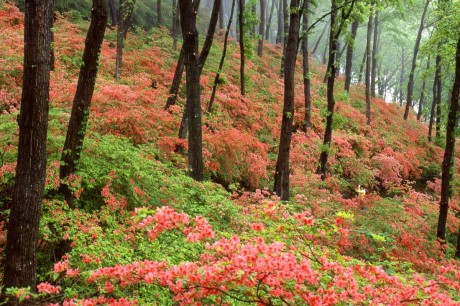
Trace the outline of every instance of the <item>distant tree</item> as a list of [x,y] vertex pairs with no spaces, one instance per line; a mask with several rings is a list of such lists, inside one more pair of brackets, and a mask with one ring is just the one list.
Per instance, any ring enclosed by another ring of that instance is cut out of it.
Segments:
[[275,174],[274,190],[282,200],[289,200],[289,177],[290,173],[289,166],[290,144],[291,144],[292,128],[294,117],[294,96],[295,88],[294,80],[295,66],[297,54],[300,23],[300,11],[299,0],[291,0],[290,7],[290,15],[289,32],[286,43],[286,52],[284,68],[284,102],[282,118],[282,123],[280,137],[280,142],[276,167]]
[[280,71],[280,75],[284,75],[284,66],[285,62],[284,60],[286,56],[286,51],[287,37],[289,29],[289,19],[288,4],[288,0],[279,0],[282,2],[283,8],[283,30],[282,41],[283,47],[281,65]]
[[[423,111],[424,102],[425,98],[426,82],[426,76],[423,76],[423,79],[421,92],[419,102],[417,117],[417,120],[420,121]],[[428,57],[426,71],[428,71],[430,66],[430,57]]]
[[232,0],[230,15],[227,26],[224,38],[224,44],[221,59],[219,65],[218,70],[215,77],[210,100],[207,107],[207,112],[212,112],[213,101],[214,101],[217,88],[218,85],[220,81],[220,75],[222,71],[226,55],[228,42],[228,38],[230,31],[233,17],[234,13],[236,0]]
[[221,31],[225,29],[225,8],[224,1],[220,7],[219,14],[219,28]]
[[117,39],[116,66],[115,64],[115,78],[118,80],[121,76],[122,62],[124,43],[134,10],[135,0],[120,0],[119,5],[118,16]]
[[405,73],[405,69],[406,55],[404,46],[402,46],[401,51],[401,65],[399,87],[399,103],[402,108],[403,104],[403,96],[404,98],[403,92],[403,88]]
[[[37,260],[36,256],[41,206],[46,176],[47,150],[46,152],[49,101],[51,35],[51,20],[50,15],[53,9],[53,0],[25,0],[24,36],[24,66],[21,105],[18,120],[19,132],[18,155],[15,180],[8,226],[3,276],[3,288],[15,287],[20,288],[30,287],[32,291],[36,292],[36,272]],[[19,305],[19,302],[10,298],[9,305]]]
[[238,14],[239,26],[239,36],[240,58],[240,88],[241,96],[245,97],[245,54],[244,35],[244,31],[245,23],[244,18],[245,4],[245,0],[239,0],[239,10]]
[[417,61],[417,57],[424,27],[426,13],[428,8],[428,6],[431,0],[425,0],[425,4],[421,18],[419,27],[415,43],[413,54],[412,62],[407,88],[407,94],[406,105],[404,115],[404,120],[407,120],[410,108],[412,106],[412,102],[414,85],[414,77]]
[[270,39],[270,32],[273,15],[275,6],[276,6],[274,1],[272,1],[271,4],[270,11],[267,23],[266,22],[265,35],[265,40],[269,41]]
[[[444,244],[446,239],[446,227],[451,189],[452,169],[454,161],[455,143],[456,138],[455,133],[458,123],[459,104],[460,84],[460,37],[457,42],[456,51],[456,55],[455,78],[451,97],[446,130],[446,142],[444,155],[442,165],[442,173],[441,196],[438,221],[437,230],[437,237],[440,243]],[[456,257],[460,257],[457,247]]]
[[304,0],[302,11],[303,18],[302,27],[303,27],[302,40],[303,67],[304,95],[305,113],[302,130],[306,131],[311,125],[311,85],[310,74],[309,59],[308,44],[308,40],[309,32],[308,34],[309,20],[309,8],[310,0]]
[[368,50],[367,45],[366,43],[366,47],[364,51],[362,60],[360,65],[358,77],[358,83],[362,83],[363,74],[364,70],[365,63],[366,63],[367,56]]
[[375,13],[373,25],[373,36],[372,59],[371,69],[370,86],[370,91],[371,97],[376,97],[376,81],[378,76],[377,73],[377,67],[379,48],[379,43],[378,36],[380,23],[379,25],[379,12],[376,7],[375,9]]
[[277,1],[278,5],[278,17],[276,43],[278,44],[282,44],[283,42],[283,37],[284,33],[283,29],[284,29],[283,9],[283,1],[281,0],[279,0]]
[[435,83],[435,87],[436,93],[435,97],[436,113],[436,120],[435,124],[436,128],[436,137],[438,140],[441,136],[440,131],[441,133],[441,118],[442,112],[441,108],[442,94],[442,58],[439,52],[436,56],[436,61],[435,78],[434,76]]
[[176,51],[177,49],[177,44],[178,40],[179,32],[180,27],[179,22],[178,5],[177,0],[173,0],[172,5],[172,32],[171,30],[173,41],[173,50]]
[[115,3],[115,0],[109,0],[109,4],[111,20],[111,26],[112,28],[117,26],[118,24],[118,20],[117,11]]
[[[372,93],[371,84],[371,70],[372,58],[373,52],[366,52],[366,63],[365,82],[365,86],[366,108],[366,123],[370,126],[371,118],[371,91]],[[366,50],[371,50],[371,43],[373,27],[373,19],[374,1],[372,1],[371,8],[371,14],[369,15],[367,29]]]
[[93,0],[92,14],[91,21],[87,34],[83,56],[82,64],[80,68],[80,72],[70,118],[62,155],[60,170],[60,179],[61,181],[60,190],[64,195],[69,206],[73,207],[73,194],[66,181],[70,175],[76,172],[83,146],[90,111],[91,101],[94,90],[98,69],[99,58],[108,18],[107,4],[107,0]]
[[351,27],[351,41],[348,43],[346,56],[345,75],[345,81],[344,88],[348,93],[350,88],[352,76],[351,74],[352,72],[353,56],[355,45],[355,41],[359,24],[359,22],[355,20],[352,24]]
[[260,0],[260,14],[259,33],[258,47],[258,51],[257,53],[259,57],[262,57],[263,53],[263,49],[265,25],[265,16],[266,4],[266,0]]
[[432,96],[432,102],[430,114],[428,129],[428,141],[431,142],[432,140],[432,134],[433,126],[436,115],[436,103],[437,97],[436,99],[437,93],[437,82],[436,78],[433,79]]
[[328,28],[329,24],[330,23],[326,22],[324,27],[315,44],[311,52],[314,55],[318,53],[316,53],[321,41],[322,41],[325,33]]
[[161,0],[157,0],[156,2],[157,12],[157,27],[163,26],[161,25],[163,24],[162,15],[161,4]]

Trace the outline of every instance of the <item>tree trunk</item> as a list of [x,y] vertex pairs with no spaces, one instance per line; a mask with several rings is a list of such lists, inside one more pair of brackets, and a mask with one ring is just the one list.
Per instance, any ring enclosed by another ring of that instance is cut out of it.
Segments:
[[457,245],[456,249],[455,256],[457,259],[460,259],[460,228],[459,226],[459,231],[457,239]]
[[[45,185],[47,154],[46,150],[49,102],[50,64],[50,42],[51,20],[49,16],[53,7],[52,0],[44,0],[38,1],[26,0],[24,26],[24,61],[23,84],[20,112],[18,119],[19,131],[18,156],[16,170],[16,174],[8,226],[3,284],[4,288],[15,287],[19,288],[30,287],[32,291],[36,292],[36,255],[41,207],[41,203]],[[10,301],[10,305],[16,305],[17,301]]]
[[239,12],[238,16],[239,22],[239,36],[240,58],[240,88],[241,96],[245,97],[245,56],[244,35],[244,19],[245,1],[243,0],[238,0],[239,2]]
[[280,141],[278,156],[276,167],[275,176],[274,190],[278,196],[280,196],[282,200],[289,200],[289,177],[290,173],[289,164],[289,157],[293,123],[294,117],[294,91],[295,87],[294,82],[295,65],[296,61],[299,33],[300,21],[299,0],[291,0],[290,9],[290,20],[289,33],[286,42],[286,49],[284,83],[284,101]]
[[[50,70],[53,71],[55,70],[55,63],[54,40],[54,34],[53,30],[51,30],[50,33],[50,42],[51,46],[50,51]],[[52,29],[54,27],[55,16],[54,12],[55,2],[57,0],[52,0],[51,4],[52,6],[50,10],[49,15],[51,26]]]
[[221,7],[220,5],[219,16],[219,28],[222,32],[225,28],[225,18],[224,3],[222,3]]
[[303,26],[302,43],[303,65],[304,94],[305,106],[305,113],[303,125],[303,130],[306,131],[311,125],[311,89],[310,70],[309,65],[308,42],[308,32],[307,32],[309,25],[309,0],[304,0],[302,12],[303,16]]
[[433,90],[432,88],[433,93],[432,104],[431,109],[429,122],[428,137],[429,142],[433,141],[432,140],[432,135],[433,125],[436,115],[436,101],[437,89],[436,84],[437,86],[437,82],[436,78],[434,78],[433,83]]
[[222,70],[226,55],[227,50],[228,38],[232,22],[232,20],[234,12],[236,0],[232,0],[230,15],[228,22],[227,28],[225,33],[223,50],[217,73],[215,77],[214,83],[213,85],[211,97],[207,108],[207,112],[212,112],[212,108],[218,84],[219,84],[220,76]]
[[436,57],[436,69],[435,73],[436,87],[436,138],[440,138],[441,124],[441,118],[442,112],[441,108],[442,90],[442,86],[441,65],[441,61],[442,59],[438,52],[438,54]]
[[95,85],[98,69],[98,62],[108,18],[107,5],[107,0],[93,0],[92,16],[85,43],[85,47],[83,55],[83,64],[81,65],[76,93],[74,99],[68,128],[63,151],[60,169],[60,178],[61,182],[60,189],[70,207],[73,207],[73,195],[66,181],[70,175],[76,172],[82,150],[87,124],[89,117],[91,101]]
[[287,37],[289,29],[289,19],[288,5],[288,1],[286,0],[279,0],[282,1],[283,7],[283,25],[284,23],[283,32],[283,47],[281,65],[280,71],[280,75],[283,76],[284,74],[284,67],[285,63],[286,51]]
[[[330,43],[330,39],[331,38],[327,37],[325,46],[322,57],[322,64],[325,65],[326,65],[327,61],[328,49],[329,51]],[[327,79],[327,77],[326,77],[324,82],[326,83]],[[335,54],[334,57],[336,56]]]
[[407,91],[407,95],[405,111],[404,116],[404,120],[407,120],[409,112],[409,110],[412,105],[412,100],[414,84],[414,75],[416,67],[417,56],[424,27],[424,22],[428,6],[431,0],[426,0],[419,27],[414,48],[412,63],[411,69],[410,71],[408,84]]
[[404,47],[402,47],[401,66],[400,82],[399,87],[399,93],[400,91],[399,99],[399,103],[402,108],[403,104],[403,87],[405,72],[405,51]]
[[116,27],[118,24],[118,19],[116,7],[115,2],[115,0],[109,0],[109,4],[111,20],[111,27]]
[[451,101],[449,109],[448,118],[446,129],[446,143],[443,161],[442,164],[442,174],[441,195],[439,215],[437,229],[437,238],[440,243],[444,245],[446,238],[446,224],[447,220],[449,199],[451,192],[451,187],[452,169],[454,161],[455,143],[455,132],[457,124],[458,110],[459,107],[458,102],[460,90],[460,37],[457,42],[456,55],[456,60],[455,79],[453,87]]
[[275,6],[275,2],[272,2],[271,5],[270,12],[267,24],[266,23],[265,34],[265,40],[270,41],[270,31],[272,20],[273,15]]
[[335,57],[337,50],[337,41],[335,37],[336,19],[336,15],[337,5],[336,0],[332,0],[331,3],[330,28],[329,41],[329,59],[327,69],[328,73],[327,84],[327,105],[328,113],[326,119],[326,125],[324,137],[323,146],[320,156],[319,165],[316,173],[321,175],[322,181],[326,178],[328,154],[328,151],[330,147],[332,138],[332,127],[334,108],[335,104],[334,95],[335,71]]
[[165,110],[168,110],[171,105],[175,105],[177,98],[182,78],[184,67],[185,56],[183,48],[182,48],[180,53],[176,67],[175,73],[173,79],[169,93],[169,97],[168,98],[165,106]]
[[351,76],[353,60],[353,54],[357,32],[358,26],[359,26],[359,22],[358,21],[354,21],[351,26],[351,40],[347,47],[346,59],[345,74],[345,84],[344,88],[348,93],[350,88],[351,82]]
[[265,27],[265,16],[266,4],[266,0],[260,0],[260,15],[259,34],[258,32],[260,39],[259,37],[258,46],[258,56],[261,57],[262,57],[263,53],[264,33]]
[[[419,102],[419,104],[417,116],[417,120],[420,121],[421,119],[422,112],[423,108],[425,94],[426,84],[426,79],[424,76],[423,80],[421,94]],[[430,58],[428,57],[426,70],[428,70],[430,66]]]
[[283,5],[282,0],[278,0],[278,25],[276,43],[279,44],[283,44],[283,28],[284,30],[283,21],[284,23],[283,14]]
[[[366,106],[366,123],[370,126],[371,118],[371,96],[372,90],[371,85],[372,87],[371,76],[371,52],[367,52],[366,61],[365,86]],[[368,21],[367,32],[366,49],[371,51],[371,42],[373,26],[373,16],[371,11]],[[373,7],[373,2],[372,5]],[[374,48],[375,50],[375,45]],[[375,87],[375,82],[374,85]]]
[[124,41],[126,37],[129,25],[131,21],[134,9],[135,1],[133,0],[120,0],[119,7],[118,23],[117,32],[117,47],[116,58],[115,73],[115,77],[118,81],[121,77],[122,67],[122,59],[123,55]]
[[163,21],[162,20],[161,1],[162,0],[158,0],[156,1],[157,11],[157,27],[158,27],[162,26]]
[[371,72],[371,80],[370,85],[371,93],[370,91],[371,97],[376,97],[376,90],[377,68],[377,58],[379,51],[379,43],[378,36],[379,28],[378,30],[379,24],[379,13],[376,9],[375,14],[373,26],[373,42]]
[[189,122],[188,165],[191,177],[198,181],[203,181],[202,145],[201,113],[200,94],[200,86],[199,82],[200,76],[200,66],[198,54],[198,32],[196,26],[196,13],[192,1],[186,0],[179,0],[180,17],[183,39],[183,47],[185,59],[187,99],[187,110]]
[[367,46],[366,46],[361,63],[358,78],[358,83],[362,83],[363,74],[364,70],[365,62],[366,64],[367,55],[368,51]]
[[176,51],[177,49],[178,38],[179,34],[179,30],[180,26],[179,27],[179,22],[178,5],[177,0],[173,0],[172,5],[172,30],[173,46],[173,50]]

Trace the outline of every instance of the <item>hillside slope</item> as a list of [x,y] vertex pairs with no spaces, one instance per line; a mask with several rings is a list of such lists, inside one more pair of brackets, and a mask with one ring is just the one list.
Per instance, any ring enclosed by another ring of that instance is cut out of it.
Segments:
[[[402,119],[403,108],[377,98],[372,100],[372,125],[366,125],[364,90],[361,85],[353,86],[349,95],[343,91],[343,79],[338,78],[336,93],[336,112],[330,160],[331,175],[323,182],[315,173],[321,147],[326,111],[326,88],[322,81],[325,71],[319,64],[312,63],[313,127],[305,133],[298,130],[293,137],[291,156],[293,200],[283,203],[270,192],[276,159],[283,97],[283,81],[278,75],[281,53],[280,47],[267,45],[262,58],[254,56],[247,63],[247,98],[241,99],[238,86],[239,51],[234,41],[230,42],[222,83],[218,88],[213,113],[203,115],[204,154],[208,183],[198,183],[185,176],[186,156],[176,151],[178,146],[187,146],[177,137],[184,101],[183,91],[178,104],[166,112],[164,108],[178,53],[171,51],[172,42],[166,30],[128,34],[121,82],[113,79],[116,33],[107,29],[80,170],[72,183],[79,209],[70,210],[57,192],[59,160],[76,85],[87,23],[73,24],[60,15],[55,26],[56,69],[52,73],[50,92],[49,165],[41,229],[40,280],[61,286],[61,293],[42,298],[58,303],[64,300],[84,305],[107,304],[122,305],[172,305],[173,299],[182,305],[219,303],[277,305],[356,303],[385,304],[458,304],[460,288],[459,262],[452,260],[452,246],[443,256],[435,241],[442,149],[427,141],[427,128],[412,115],[407,122]],[[0,206],[5,212],[10,202],[16,156],[17,130],[16,118],[21,92],[23,37],[22,14],[14,7],[4,4],[0,9],[0,65]],[[212,83],[222,49],[222,37],[218,36],[201,78],[203,111],[210,96]],[[460,162],[457,154],[453,197],[448,222],[448,243],[454,244],[459,226],[459,184]],[[302,76],[299,62],[296,83],[295,123],[300,126],[304,111]],[[357,197],[355,190],[359,184],[367,190],[365,197]],[[55,290],[45,286],[42,294]]]

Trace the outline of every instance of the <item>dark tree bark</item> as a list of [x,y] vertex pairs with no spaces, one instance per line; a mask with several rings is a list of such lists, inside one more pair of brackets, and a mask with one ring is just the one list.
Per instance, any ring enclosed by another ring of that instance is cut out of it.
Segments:
[[109,0],[109,4],[111,20],[111,26],[112,28],[117,26],[118,24],[118,20],[117,11],[115,3],[115,0]]
[[263,53],[264,34],[265,26],[265,16],[266,4],[266,0],[260,0],[260,16],[259,33],[258,33],[260,37],[258,43],[258,52],[257,52],[259,57],[262,57]]
[[[178,94],[182,79],[184,68],[185,56],[182,47],[180,52],[178,60],[169,93],[169,96],[165,105],[165,110],[168,110],[171,105],[175,105],[177,101]],[[179,15],[176,10],[177,31],[177,35],[180,27],[179,20]],[[194,8],[196,12],[199,7],[200,1],[194,2]],[[183,118],[182,121],[184,123],[186,119]],[[185,138],[187,133],[185,131],[184,138]],[[179,7],[177,3],[177,10]],[[183,135],[181,132],[178,134]],[[181,128],[183,126],[182,122]],[[184,110],[184,114],[186,113]],[[177,38],[176,43],[177,45]],[[182,137],[179,138],[183,139]]]
[[317,40],[311,53],[314,55],[315,55],[317,50],[319,46],[321,41],[323,40],[324,34],[325,34],[329,24],[327,23],[326,23],[320,35]]
[[428,135],[428,141],[431,142],[432,140],[432,135],[433,125],[436,115],[436,104],[437,86],[437,82],[436,78],[434,78],[433,83],[433,87],[432,91],[433,93],[432,104],[430,114],[429,124]]
[[[54,31],[52,30],[50,32],[50,42],[51,46],[50,53],[50,70],[53,71],[54,71],[55,67],[55,62],[54,43]],[[49,15],[51,26],[52,29],[54,27],[55,16],[54,12],[55,2],[57,0],[52,0],[51,3],[52,6],[49,12]]]
[[279,0],[282,1],[283,7],[283,38],[282,36],[283,42],[283,47],[281,65],[280,71],[280,75],[283,76],[284,74],[284,67],[285,63],[286,51],[287,37],[289,29],[289,18],[288,5],[288,1],[286,0]]
[[403,105],[403,87],[405,72],[405,59],[406,61],[405,55],[405,51],[404,47],[402,47],[401,60],[401,71],[400,76],[399,91],[400,95],[399,96],[399,103],[402,108]]
[[210,51],[214,36],[221,4],[223,0],[215,0],[213,6],[210,20],[204,44],[200,54],[198,56],[198,32],[196,28],[196,18],[199,1],[192,2],[189,0],[179,0],[179,4],[181,16],[181,24],[183,39],[183,51],[185,60],[186,78],[187,100],[181,123],[181,127],[179,133],[179,137],[185,137],[184,128],[186,124],[188,127],[188,159],[189,173],[191,177],[198,181],[203,181],[202,141],[201,112],[200,89],[199,82],[202,71]]
[[157,0],[156,2],[157,6],[156,4],[157,10],[157,27],[158,27],[162,26],[163,22],[162,17],[161,4],[161,0]]
[[124,46],[124,41],[126,37],[128,29],[132,16],[134,10],[135,0],[120,0],[118,14],[117,40],[116,64],[115,67],[115,77],[118,81],[121,77],[122,65],[123,50]]
[[366,47],[363,56],[360,66],[358,78],[358,83],[362,83],[364,68],[366,62],[368,50],[366,45]]
[[240,58],[240,91],[242,96],[244,97],[245,95],[245,56],[244,35],[244,19],[245,1],[243,0],[238,0],[239,2],[239,10],[238,14],[239,24],[239,36]]
[[198,54],[198,32],[196,26],[196,13],[191,0],[179,0],[180,17],[183,39],[183,47],[185,59],[187,98],[187,102],[188,107],[186,107],[188,120],[189,132],[188,166],[191,177],[198,181],[203,181],[202,144],[201,113],[199,78],[200,80],[200,66]]
[[375,14],[373,26],[373,43],[372,56],[371,75],[370,90],[371,97],[376,97],[376,90],[377,68],[377,59],[379,51],[379,42],[378,38],[379,26],[379,13],[376,9]]
[[304,91],[305,109],[305,113],[303,125],[303,130],[306,131],[311,125],[311,88],[310,71],[309,64],[308,41],[309,13],[309,4],[310,0],[304,0],[302,11],[303,17],[303,26],[302,43],[303,65],[303,71]]
[[283,44],[283,32],[284,27],[283,25],[284,21],[283,16],[283,5],[282,0],[278,0],[278,25],[276,41],[277,44]]
[[451,186],[452,170],[454,161],[455,143],[455,131],[457,126],[458,110],[459,107],[458,102],[460,90],[460,37],[457,42],[456,55],[456,64],[455,77],[450,104],[446,129],[446,143],[442,166],[442,172],[441,195],[439,215],[437,229],[437,238],[440,243],[444,245],[446,238],[446,226],[449,203],[449,199],[451,192]]
[[353,60],[353,54],[357,32],[359,24],[359,22],[358,21],[354,21],[351,26],[351,42],[348,44],[347,49],[346,57],[345,74],[345,83],[344,88],[348,93],[350,88],[351,82],[351,76]]
[[[323,53],[322,58],[322,64],[325,65],[326,65],[328,57],[327,58],[329,48],[330,46],[330,37],[328,36],[326,40],[326,42]],[[324,79],[324,83],[328,82],[327,81],[327,74],[326,77]],[[335,56],[336,58],[336,55]]]
[[[372,91],[371,86],[372,86],[371,77],[371,52],[367,52],[366,61],[365,85],[366,107],[366,123],[370,126],[371,118],[371,95]],[[371,15],[369,16],[367,30],[366,49],[371,51],[371,42],[373,26],[373,16],[371,11]],[[373,2],[372,5],[373,7]],[[374,85],[375,87],[375,82]]]
[[185,57],[183,47],[180,52],[173,79],[169,93],[169,97],[168,98],[165,106],[165,110],[169,109],[170,106],[175,104],[176,103],[179,90],[182,78],[182,73],[183,75]]
[[336,0],[332,0],[331,3],[330,26],[329,43],[329,57],[327,69],[328,70],[327,91],[327,104],[328,114],[326,118],[326,124],[323,143],[323,148],[320,155],[319,164],[316,173],[321,175],[322,180],[325,180],[327,171],[328,151],[331,145],[332,137],[332,127],[335,102],[334,96],[335,74],[335,58],[337,51],[337,41],[343,28],[345,22],[350,16],[355,4],[355,0],[351,1],[348,11],[342,10],[341,23],[336,25],[336,18],[337,4]]
[[290,9],[290,21],[289,32],[286,43],[286,49],[284,83],[284,101],[282,123],[280,137],[280,142],[275,174],[274,190],[278,196],[280,196],[282,200],[289,200],[289,174],[290,176],[289,161],[290,147],[292,132],[292,128],[294,116],[294,77],[297,52],[299,35],[300,19],[300,15],[299,0],[291,0]]
[[173,0],[172,5],[172,30],[173,46],[173,50],[175,51],[177,50],[177,46],[179,33],[179,29],[180,27],[179,22],[178,5],[177,0]]
[[271,5],[269,17],[266,25],[265,32],[265,40],[270,41],[270,32],[272,20],[273,15],[275,6],[275,2],[272,2]]
[[[47,154],[46,150],[49,102],[50,64],[50,42],[51,20],[49,16],[53,7],[52,0],[26,0],[25,7],[24,34],[24,62],[23,83],[20,113],[18,118],[19,130],[18,156],[12,202],[8,226],[3,284],[4,288],[15,287],[21,288],[30,287],[32,291],[36,292],[36,255],[41,205],[46,175]],[[17,301],[10,300],[10,305],[18,305]]]
[[235,6],[236,0],[232,0],[230,15],[228,22],[227,28],[225,33],[223,50],[217,73],[215,77],[210,100],[208,104],[207,111],[208,112],[212,112],[213,101],[214,101],[217,88],[217,87],[219,83],[220,75],[222,71],[226,55],[227,50],[228,38],[232,22]]
[[441,118],[442,112],[441,108],[442,90],[441,61],[442,59],[438,52],[438,54],[436,57],[436,68],[435,72],[436,90],[436,138],[440,138],[441,124]]
[[414,85],[414,75],[416,67],[417,56],[421,40],[422,34],[424,27],[424,22],[428,6],[431,0],[426,0],[423,12],[421,18],[420,24],[417,35],[413,55],[412,64],[409,76],[407,91],[407,95],[406,104],[404,115],[404,120],[407,120],[409,114],[409,110],[412,105],[412,101]]
[[[418,122],[419,121],[421,120],[421,116],[423,112],[424,101],[426,86],[426,79],[425,77],[423,78],[421,94],[419,102],[417,117]],[[428,70],[430,66],[430,58],[428,57],[426,70]]]
[[95,85],[98,69],[98,63],[108,18],[107,4],[107,0],[93,0],[92,16],[85,43],[85,47],[83,55],[83,64],[81,65],[76,93],[74,99],[68,128],[63,150],[60,169],[60,178],[61,182],[60,189],[70,207],[73,207],[73,195],[67,183],[65,182],[68,177],[76,172],[83,146],[90,111],[91,101]]

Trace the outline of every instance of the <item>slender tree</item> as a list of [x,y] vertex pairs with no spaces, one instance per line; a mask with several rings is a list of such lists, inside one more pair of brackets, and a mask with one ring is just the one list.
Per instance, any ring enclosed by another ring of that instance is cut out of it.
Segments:
[[316,173],[320,175],[323,181],[326,177],[328,157],[332,139],[332,127],[335,103],[334,94],[335,77],[336,73],[335,58],[337,51],[337,41],[343,29],[345,21],[349,18],[356,2],[357,1],[353,0],[349,3],[349,10],[341,9],[341,21],[339,24],[336,20],[337,10],[337,0],[332,0],[331,3],[330,26],[329,43],[329,57],[327,69],[328,70],[327,91],[327,107],[328,113],[326,119],[326,125],[324,134],[323,147],[320,155],[319,164]]
[[323,40],[324,34],[325,34],[327,29],[328,29],[329,23],[326,22],[324,27],[315,44],[311,52],[314,56],[315,55],[319,46],[321,41]]
[[[22,94],[20,112],[18,119],[19,131],[18,156],[11,208],[9,219],[5,255],[5,266],[3,276],[3,288],[15,287],[19,288],[30,287],[32,291],[36,292],[36,256],[41,204],[45,184],[47,155],[46,151],[49,99],[50,67],[50,56],[51,20],[49,16],[53,7],[53,0],[26,0],[25,5],[24,34],[24,65]],[[18,301],[11,298],[8,305],[19,305]]]
[[115,0],[109,0],[109,5],[111,21],[111,26],[112,28],[117,26],[118,24],[118,20],[117,11],[115,3]]
[[223,50],[221,58],[219,65],[218,70],[215,77],[210,100],[207,107],[207,112],[212,112],[213,101],[214,101],[217,88],[220,79],[220,75],[222,71],[226,55],[227,50],[228,38],[231,27],[234,12],[236,0],[232,0],[230,15],[227,26],[224,39],[224,43]]
[[283,42],[283,31],[284,27],[283,25],[284,21],[283,16],[283,1],[281,0],[279,0],[277,1],[278,5],[278,15],[277,32],[276,43],[278,44],[282,44]]
[[360,66],[358,77],[358,83],[362,83],[363,74],[364,70],[365,62],[366,64],[367,55],[368,51],[367,46],[366,46]]
[[459,107],[458,102],[460,91],[460,37],[457,42],[456,53],[456,57],[455,78],[451,97],[446,130],[446,143],[442,166],[442,172],[441,195],[440,206],[437,229],[437,238],[440,243],[444,245],[446,238],[446,227],[449,204],[449,198],[451,191],[451,186],[452,170],[454,161],[455,143],[456,136],[455,135],[455,131],[457,126],[458,112]]
[[370,86],[371,92],[370,90],[371,97],[376,97],[376,91],[377,69],[377,65],[379,49],[379,39],[378,41],[379,33],[379,12],[376,7],[375,9],[374,7],[375,13],[373,25],[373,41],[372,56],[371,73]]
[[308,40],[309,14],[309,8],[310,0],[304,0],[302,11],[303,17],[303,24],[302,43],[303,65],[303,70],[304,92],[305,110],[305,114],[303,124],[303,130],[306,131],[311,125],[311,87],[310,72],[309,63]]
[[117,39],[116,66],[115,64],[115,77],[117,80],[121,78],[122,63],[123,51],[124,47],[124,43],[132,16],[134,10],[135,0],[120,0],[119,5],[118,16]]
[[[371,79],[371,56],[373,53],[367,51],[366,62],[365,84],[366,108],[366,123],[370,126],[371,118],[371,91],[372,93],[371,84],[372,84]],[[372,12],[374,8],[374,1],[372,1],[371,8],[371,13],[368,20],[367,30],[366,49],[371,51],[371,42],[373,26],[373,16]]]
[[442,113],[441,109],[442,89],[442,77],[441,64],[442,58],[440,54],[438,53],[436,57],[435,83],[436,85],[436,96],[435,94],[436,99],[435,103],[436,107],[436,123],[435,121],[436,129],[436,138],[440,139],[441,133],[440,135],[441,127],[441,117]]
[[263,53],[263,49],[265,25],[265,18],[266,4],[266,0],[260,0],[260,15],[259,32],[258,51],[257,53],[259,57],[262,57]]
[[225,28],[225,16],[224,3],[222,3],[221,7],[220,5],[219,16],[219,30],[223,31]]
[[405,74],[405,63],[406,59],[405,50],[404,46],[402,47],[401,56],[401,69],[400,73],[399,92],[399,102],[400,106],[403,106],[403,86]]
[[156,2],[157,12],[157,27],[163,26],[161,25],[163,24],[162,15],[161,4],[161,0],[157,0]]
[[172,28],[171,26],[172,32],[171,30],[173,41],[173,50],[176,51],[177,49],[177,45],[179,33],[179,29],[180,27],[179,22],[178,5],[177,0],[173,0],[172,5]]
[[287,37],[289,29],[289,19],[288,4],[288,0],[279,0],[282,2],[283,8],[283,32],[282,39],[283,47],[281,64],[280,73],[281,77],[284,73],[284,66],[285,62],[284,60],[286,56],[286,51]]
[[266,25],[265,32],[265,40],[269,41],[270,39],[270,32],[272,20],[273,15],[275,6],[276,6],[274,2],[271,2],[271,6],[268,20]]
[[[424,101],[426,86],[426,76],[424,76],[423,79],[421,93],[419,101],[418,111],[417,116],[417,120],[419,121],[421,120],[421,116],[423,112]],[[426,71],[428,71],[428,70],[430,66],[430,59],[428,56]]]
[[239,0],[239,11],[238,15],[239,25],[239,36],[240,58],[240,88],[241,96],[245,97],[245,56],[244,35],[244,28],[245,24],[244,19],[245,1],[243,0]]
[[300,19],[300,13],[299,0],[291,0],[290,9],[290,19],[289,32],[286,43],[286,48],[284,80],[284,101],[279,150],[275,173],[274,191],[280,196],[282,200],[289,200],[289,177],[290,173],[289,166],[289,157],[292,132],[292,128],[294,116],[294,77],[297,52],[299,35]]
[[353,53],[355,45],[355,41],[359,24],[359,22],[355,20],[352,24],[351,27],[351,41],[348,43],[346,56],[345,75],[345,82],[344,89],[348,92],[349,92],[351,81],[352,76],[351,75],[352,71],[353,57]]
[[422,14],[418,31],[414,48],[412,62],[407,88],[407,94],[406,105],[404,115],[404,120],[407,120],[409,112],[410,107],[412,106],[412,102],[414,83],[414,75],[416,67],[417,59],[417,55],[418,53],[424,27],[424,22],[426,14],[430,0],[426,0],[425,3],[424,9]]
[[60,170],[60,178],[61,182],[60,189],[69,205],[73,207],[73,195],[66,181],[70,175],[75,173],[79,162],[85,136],[87,124],[89,117],[91,102],[97,75],[99,58],[108,18],[107,4],[107,0],[93,0],[92,14],[91,21],[86,38],[82,64],[80,70],[76,93],[74,98],[69,125],[63,149]]
[[431,108],[430,115],[428,130],[428,141],[431,142],[432,140],[432,135],[433,125],[436,115],[436,103],[437,97],[436,99],[437,91],[437,82],[436,78],[434,78],[433,83],[433,87],[432,89],[433,95]]

